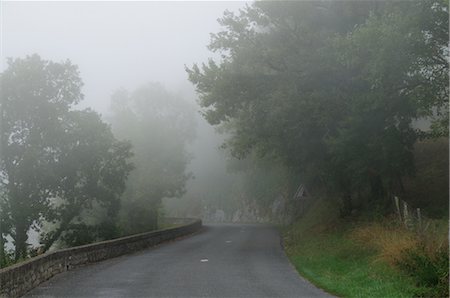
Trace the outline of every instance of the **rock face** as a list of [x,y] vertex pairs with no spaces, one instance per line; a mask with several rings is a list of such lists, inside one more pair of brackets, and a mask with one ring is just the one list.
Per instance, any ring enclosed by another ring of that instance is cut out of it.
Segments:
[[44,281],[59,273],[69,270],[78,266],[96,262],[141,250],[161,243],[170,240],[193,233],[199,230],[202,226],[201,220],[189,220],[189,222],[184,221],[184,225],[173,228],[144,233],[111,240],[55,251],[0,270],[0,297],[17,297],[24,294]]
[[219,209],[217,210],[216,211],[214,215],[214,221],[217,222],[224,222],[225,220],[225,212],[223,210]]
[[258,208],[254,206],[248,205],[247,205],[242,208],[238,210],[234,213],[232,218],[232,222],[239,223],[258,223],[267,222],[270,220],[267,218],[265,218],[260,215],[260,212]]
[[287,194],[287,191],[277,195],[265,206],[260,203],[257,199],[240,197],[237,204],[231,208],[224,210],[214,206],[204,206],[200,215],[205,222],[252,223],[268,223],[289,224],[305,214],[305,212],[310,206],[313,200],[306,188],[303,184],[299,184],[293,196]]
[[265,209],[258,205],[256,201],[242,201],[237,209],[225,211],[219,208],[204,208],[204,212],[202,214],[202,218],[205,222],[222,223],[220,222],[237,223],[266,223],[270,222],[281,223],[288,223],[295,217],[290,206],[291,202],[282,195],[278,195],[274,200],[272,204],[267,208]]

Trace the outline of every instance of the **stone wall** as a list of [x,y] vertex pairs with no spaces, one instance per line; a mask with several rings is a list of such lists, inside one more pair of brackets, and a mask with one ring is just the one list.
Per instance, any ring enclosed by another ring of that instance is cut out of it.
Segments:
[[23,262],[0,270],[0,297],[17,297],[24,294],[43,282],[57,274],[74,268],[78,266],[96,262],[134,252],[183,236],[199,231],[202,226],[201,220],[191,220],[189,222],[177,227],[134,235],[116,239],[60,250],[41,255]]

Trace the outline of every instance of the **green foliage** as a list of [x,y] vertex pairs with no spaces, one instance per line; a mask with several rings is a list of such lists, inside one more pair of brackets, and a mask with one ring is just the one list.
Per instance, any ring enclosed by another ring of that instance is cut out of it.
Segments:
[[447,137],[438,139],[424,140],[416,143],[414,153],[414,157],[416,168],[415,176],[404,179],[405,192],[404,199],[408,201],[411,205],[422,209],[423,213],[428,217],[437,218],[448,218],[449,188],[449,139]]
[[66,115],[74,105],[82,99],[81,89],[82,83],[79,77],[77,68],[68,61],[60,63],[42,60],[39,56],[33,55],[23,59],[8,59],[8,68],[1,74],[1,138],[0,181],[4,195],[1,208],[3,217],[8,218],[12,228],[7,233],[14,239],[16,259],[27,257],[27,232],[48,206],[48,199],[50,195],[57,187],[56,175],[53,169],[58,160],[59,147]]
[[121,224],[123,233],[128,234],[142,232],[157,228],[157,212],[163,197],[180,197],[185,191],[185,183],[192,176],[185,170],[190,158],[186,151],[186,145],[194,138],[194,128],[193,107],[176,96],[168,93],[160,84],[146,84],[129,94],[126,90],[119,90],[112,97],[112,114],[110,118],[114,134],[119,138],[129,140],[133,146],[135,168],[131,173],[127,183],[125,192],[122,197]]
[[4,268],[14,264],[20,261],[20,259],[16,260],[14,256],[14,252],[12,251],[3,251],[2,254],[0,261],[0,268]]
[[61,240],[70,247],[70,246],[74,246],[88,244],[93,242],[97,239],[95,233],[95,229],[91,226],[81,223],[79,224],[72,224],[68,227],[68,231],[67,231],[61,236]]
[[70,247],[88,244],[101,240],[111,239],[116,238],[120,236],[119,231],[117,225],[112,219],[108,221],[104,221],[98,224],[92,225],[81,222],[77,223],[71,223],[62,234],[59,240],[66,246]]
[[[27,233],[31,227],[39,231],[43,222],[53,222],[54,230],[45,231],[41,240],[44,251],[50,248],[55,241],[69,239],[69,235],[88,235],[90,230],[82,230],[77,227],[84,224],[83,214],[104,209],[106,214],[101,220],[93,225],[112,224],[119,207],[119,198],[125,187],[125,180],[132,167],[128,160],[131,155],[129,144],[115,140],[108,125],[102,122],[98,114],[88,109],[82,110],[74,110],[74,106],[83,98],[81,91],[82,83],[77,67],[69,61],[57,63],[41,59],[37,54],[23,59],[8,59],[8,68],[1,74],[1,141],[0,178],[1,246],[4,247],[4,236],[9,235],[14,239],[15,255],[16,260],[28,257]],[[108,233],[97,233],[95,237],[109,237]],[[2,258],[6,256],[2,248]],[[67,244],[75,242],[71,240]]]
[[[59,201],[54,201],[46,215],[46,221],[55,221],[59,223],[59,227],[44,234],[41,240],[46,251],[61,236],[60,240],[69,246],[79,242],[70,240],[82,236],[87,239],[102,240],[115,236],[108,233],[102,234],[97,225],[101,226],[107,223],[114,227],[116,225],[114,221],[119,211],[120,205],[120,197],[125,189],[125,181],[132,167],[128,160],[132,155],[130,151],[132,146],[128,143],[120,142],[115,139],[108,125],[103,122],[97,113],[89,110],[73,111],[65,125],[71,128],[66,130],[62,149],[64,153],[59,159],[56,170],[57,176],[62,177],[57,194]],[[87,226],[84,222],[88,220],[92,221],[92,216],[82,215],[88,210],[95,210],[96,215],[100,213],[102,208],[106,214],[102,218],[97,218],[96,222],[90,224],[96,232],[92,234],[92,229],[80,229],[79,226]]]
[[448,81],[448,3],[440,1],[390,2],[367,1],[309,2],[267,2],[261,1],[248,6],[237,14],[226,12],[220,22],[224,30],[213,35],[209,49],[222,54],[223,59],[187,69],[190,81],[196,86],[205,117],[212,125],[221,125],[230,136],[225,145],[235,157],[242,158],[254,152],[259,156],[265,156],[282,162],[286,167],[291,168],[312,186],[324,187],[340,194],[344,202],[343,213],[350,214],[356,197],[367,196],[372,199],[381,201],[393,192],[397,193],[402,190],[401,178],[414,173],[413,146],[420,133],[410,125],[415,118],[426,116],[435,119],[431,137],[448,130]]
[[399,268],[414,279],[419,289],[417,295],[421,297],[447,297],[449,294],[449,253],[448,220],[429,220],[426,224],[426,229],[420,232],[416,236],[418,244],[413,247],[408,248],[403,251],[401,256],[395,264]]
[[417,284],[421,289],[418,294],[421,297],[447,297],[449,294],[449,258],[448,247],[443,246],[436,251],[432,252],[432,254],[426,250],[424,246],[420,246],[416,248],[405,252],[404,255],[398,263],[398,266],[409,275],[415,279]]
[[272,208],[274,200],[281,197],[291,197],[297,189],[300,178],[295,172],[273,159],[267,157],[265,158],[258,157],[254,152],[246,158],[241,160],[234,159],[230,159],[228,165],[228,170],[239,174],[239,181],[234,183],[233,196],[240,198],[240,204],[257,205],[259,213],[266,219],[277,219],[271,217]]

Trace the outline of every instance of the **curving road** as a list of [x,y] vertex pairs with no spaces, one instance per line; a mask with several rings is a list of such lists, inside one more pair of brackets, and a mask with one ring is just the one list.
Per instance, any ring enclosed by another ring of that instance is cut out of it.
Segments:
[[290,264],[281,247],[279,235],[275,228],[264,225],[211,225],[205,227],[202,232],[187,238],[155,247],[142,252],[113,259],[80,268],[60,274],[31,291],[26,297],[197,297],[332,297],[316,288],[299,276]]

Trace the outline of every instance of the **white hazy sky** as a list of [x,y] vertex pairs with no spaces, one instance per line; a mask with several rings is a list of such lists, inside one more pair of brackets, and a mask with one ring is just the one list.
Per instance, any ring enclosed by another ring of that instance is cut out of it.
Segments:
[[214,55],[206,47],[210,39],[210,33],[219,31],[220,27],[217,21],[226,9],[235,11],[244,6],[245,2],[230,1],[226,2],[213,1],[191,2],[186,1],[178,2],[166,1],[154,2],[18,2],[0,0],[2,12],[1,24],[2,44],[1,71],[5,68],[6,57],[23,57],[37,52],[42,58],[59,61],[69,58],[73,63],[78,65],[85,85],[83,89],[85,96],[83,106],[89,106],[103,113],[107,112],[109,105],[109,96],[120,87],[131,89],[150,81],[160,82],[173,92],[179,92],[190,88],[184,68],[185,64],[189,66],[196,62],[203,62]]

